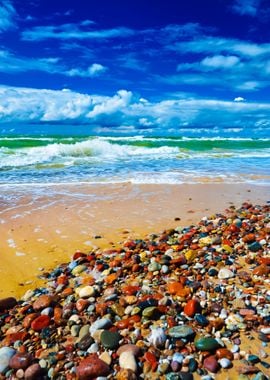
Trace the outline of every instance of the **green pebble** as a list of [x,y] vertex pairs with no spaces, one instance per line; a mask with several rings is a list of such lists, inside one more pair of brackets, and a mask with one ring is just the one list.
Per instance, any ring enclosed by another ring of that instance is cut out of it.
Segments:
[[157,316],[158,309],[154,306],[150,306],[152,307],[148,307],[143,310],[142,315],[143,317],[147,318],[151,318],[155,317],[156,314]]
[[131,315],[139,314],[141,312],[141,308],[140,308],[137,306],[135,306],[132,310]]
[[198,350],[205,351],[211,351],[215,350],[220,347],[220,346],[216,339],[209,337],[203,338],[205,337],[201,338],[200,338],[195,341],[195,346]]
[[117,332],[113,332],[105,330],[101,333],[101,335],[100,340],[101,338],[101,344],[106,348],[110,349],[114,349],[118,347],[119,345],[119,341],[121,340],[122,336]]

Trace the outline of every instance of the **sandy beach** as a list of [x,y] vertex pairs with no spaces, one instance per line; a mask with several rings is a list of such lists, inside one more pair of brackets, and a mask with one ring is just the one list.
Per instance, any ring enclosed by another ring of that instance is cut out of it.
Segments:
[[[42,285],[44,281],[38,277],[45,274],[60,263],[69,262],[75,252],[101,252],[97,248],[106,249],[117,248],[126,240],[132,238],[145,238],[148,234],[161,232],[167,229],[196,224],[202,217],[224,212],[234,205],[239,208],[244,201],[256,204],[266,204],[269,200],[269,186],[219,184],[175,185],[133,185],[128,183],[109,185],[73,185],[49,187],[41,192],[20,190],[13,189],[7,194],[2,191],[4,201],[1,205],[0,214],[0,226],[1,240],[0,247],[2,254],[0,277],[1,298],[12,296],[18,298],[28,290]],[[240,332],[241,348],[245,355],[262,352],[262,345],[254,331],[251,335]],[[223,371],[214,377],[219,380],[228,379],[239,379],[239,366],[243,365],[241,361],[236,360],[232,369]],[[270,354],[269,347],[264,347],[263,351],[266,356]],[[258,364],[259,369],[266,373],[264,367]],[[198,375],[194,373],[194,379],[200,379]],[[228,287],[233,284],[229,280]]]
[[229,184],[219,183],[213,184],[175,185],[135,185],[128,183],[123,184],[87,185],[80,184],[70,185],[49,186],[42,189],[25,187],[3,188],[0,209],[0,232],[1,238],[0,245],[1,255],[0,278],[0,296],[22,296],[27,289],[35,287],[42,283],[37,277],[60,263],[69,261],[75,251],[89,252],[93,249],[113,247],[130,237],[144,237],[150,233],[158,233],[165,229],[180,226],[186,226],[198,222],[201,217],[222,212],[233,204],[237,207],[244,201],[249,201],[255,204],[265,204],[269,199],[269,186],[241,184]]
[[[265,186],[221,184],[171,185],[133,185],[128,183],[109,185],[73,185],[48,187],[41,192],[23,189],[8,189],[9,198],[3,191],[5,202],[1,203],[0,214],[1,252],[0,283],[1,298],[12,296],[18,298],[24,295],[26,291],[42,285],[44,281],[41,277],[59,264],[69,262],[76,251],[88,253],[100,249],[116,248],[129,238],[143,238],[152,233],[159,233],[167,229],[196,224],[202,217],[222,213],[233,205],[238,207],[246,201],[256,204],[267,204],[270,187]],[[248,353],[261,352],[261,343],[257,338],[256,334],[252,333],[252,342],[245,333],[241,334],[241,349]],[[215,379],[238,379],[237,365],[242,365],[240,361],[236,361],[232,369],[223,371],[217,375]],[[269,349],[264,347],[265,355],[269,355]],[[199,375],[194,375],[194,379],[199,379]],[[260,364],[259,369],[266,371]]]

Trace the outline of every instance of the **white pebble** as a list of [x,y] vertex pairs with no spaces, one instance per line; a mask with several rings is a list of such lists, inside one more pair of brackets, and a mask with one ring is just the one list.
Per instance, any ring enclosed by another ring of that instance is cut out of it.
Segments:
[[93,286],[88,285],[78,289],[78,294],[80,298],[88,298],[94,295],[95,294],[95,290]]
[[260,330],[262,333],[267,335],[270,334],[270,327],[266,327],[264,328],[263,328]]
[[231,366],[231,362],[230,360],[226,358],[223,358],[219,360],[219,363],[222,368],[229,368]]
[[219,270],[218,277],[220,279],[226,279],[234,277],[234,273],[230,270],[226,268],[222,268]]
[[122,369],[129,369],[136,373],[137,369],[137,364],[134,355],[130,352],[126,351],[121,353],[119,359],[119,364]]
[[240,352],[239,351],[239,346],[237,345],[233,345],[232,349],[231,347],[231,352],[234,353]]

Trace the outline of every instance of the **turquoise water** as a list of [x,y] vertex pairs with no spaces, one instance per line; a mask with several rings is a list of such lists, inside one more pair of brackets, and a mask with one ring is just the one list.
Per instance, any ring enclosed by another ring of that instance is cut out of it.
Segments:
[[178,131],[178,135],[169,136],[169,132],[163,136],[87,136],[83,128],[75,127],[67,129],[63,127],[57,129],[57,135],[51,133],[56,129],[52,125],[47,130],[37,131],[33,133],[26,133],[26,126],[24,131],[2,130],[0,137],[0,184],[25,184],[93,182],[122,182],[129,181],[135,183],[175,183],[214,182],[218,181],[231,182],[242,182],[270,184],[270,139],[268,131],[259,130],[247,131],[243,129],[235,130],[226,129],[221,131],[217,129],[212,130],[202,129]]

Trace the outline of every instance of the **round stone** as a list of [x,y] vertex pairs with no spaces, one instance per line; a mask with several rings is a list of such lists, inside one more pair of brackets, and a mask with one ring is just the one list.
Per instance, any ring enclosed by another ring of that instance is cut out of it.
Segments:
[[40,378],[41,372],[42,370],[39,364],[37,363],[35,363],[31,365],[25,370],[24,376],[25,380],[35,380]]
[[216,356],[211,355],[211,356],[205,358],[203,362],[203,366],[209,371],[213,373],[214,373],[218,372],[219,368],[219,365],[215,357]]
[[9,366],[14,369],[26,369],[31,363],[31,358],[29,354],[17,353],[10,359],[9,364]]
[[119,341],[121,340],[122,336],[117,332],[113,332],[106,330],[104,330],[101,334],[100,338],[101,340],[101,344],[106,348],[110,349],[114,349],[118,347],[119,345]]
[[195,346],[198,350],[205,351],[213,351],[220,347],[220,346],[216,339],[209,337],[202,337],[204,338],[199,338],[199,339],[195,341]]
[[191,337],[193,334],[194,336],[194,330],[190,327],[186,325],[181,325],[179,326],[175,326],[170,328],[168,332],[168,335],[173,338],[184,338]]
[[93,286],[88,285],[83,287],[78,290],[78,294],[80,298],[87,298],[91,297],[95,294],[95,290]]
[[135,357],[132,352],[128,351],[125,351],[121,353],[119,359],[119,364],[122,369],[129,369],[136,373],[137,369],[137,365]]
[[35,311],[39,311],[48,307],[49,307],[52,301],[52,296],[45,294],[40,296],[39,296],[33,304],[33,308]]
[[225,268],[221,268],[218,273],[218,278],[221,279],[228,279],[234,277],[234,273],[230,270],[229,269],[224,267]]
[[40,331],[44,328],[49,326],[50,322],[50,317],[47,315],[40,315],[40,316],[33,320],[33,322],[31,324],[31,328],[35,331]]
[[14,356],[16,352],[17,351],[10,347],[4,347],[0,348],[0,373],[3,374],[4,374],[9,367],[9,363],[10,359]]
[[100,360],[96,354],[90,354],[90,355],[81,361],[79,365],[76,369],[76,373],[78,378],[78,380],[82,380],[93,379],[102,376],[107,376],[110,372],[110,368],[104,361]]
[[218,361],[221,367],[224,368],[230,368],[232,364],[231,360],[230,360],[226,358],[223,358]]

